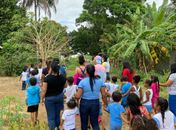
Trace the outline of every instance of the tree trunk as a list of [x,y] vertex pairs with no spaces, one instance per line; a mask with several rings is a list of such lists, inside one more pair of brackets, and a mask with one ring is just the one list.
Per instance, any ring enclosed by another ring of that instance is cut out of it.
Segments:
[[35,21],[37,21],[37,0],[35,0],[34,3],[34,9],[35,17]]

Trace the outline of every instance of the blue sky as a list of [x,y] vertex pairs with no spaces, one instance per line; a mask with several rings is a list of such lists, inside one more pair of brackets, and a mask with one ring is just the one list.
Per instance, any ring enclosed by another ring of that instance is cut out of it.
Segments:
[[[81,13],[83,8],[82,8],[84,0],[59,0],[59,2],[57,6],[57,12],[55,15],[54,12],[51,19],[55,20],[63,25],[67,26],[68,27],[68,31],[71,31],[75,29],[76,28],[75,23],[75,19],[79,17],[80,13]],[[158,6],[162,4],[162,0],[151,0],[147,0],[148,3],[153,3],[153,1],[155,1],[156,2]]]

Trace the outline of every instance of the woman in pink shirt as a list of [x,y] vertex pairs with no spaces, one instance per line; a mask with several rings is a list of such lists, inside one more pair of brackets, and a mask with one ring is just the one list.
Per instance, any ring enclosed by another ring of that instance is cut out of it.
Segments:
[[159,96],[160,88],[159,84],[159,80],[157,76],[151,76],[151,82],[152,80],[151,88],[153,92],[152,102],[152,106],[154,109],[154,106]]
[[78,85],[80,81],[86,77],[85,63],[85,59],[83,55],[80,55],[78,58],[80,66],[76,68],[74,76],[74,84],[77,85]]

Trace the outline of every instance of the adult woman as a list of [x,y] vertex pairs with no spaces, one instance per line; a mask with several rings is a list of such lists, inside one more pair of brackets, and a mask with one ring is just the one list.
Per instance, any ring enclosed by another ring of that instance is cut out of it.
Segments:
[[54,130],[56,127],[59,128],[60,122],[60,112],[63,108],[64,102],[64,98],[63,91],[66,81],[66,79],[62,76],[58,74],[59,67],[57,63],[56,62],[52,62],[49,75],[48,75],[45,77],[42,89],[42,101],[44,104],[44,98],[45,100],[45,105],[47,113],[48,121],[48,123],[50,130]]
[[170,111],[174,113],[175,117],[176,115],[176,102],[175,104],[176,100],[176,63],[175,63],[171,65],[171,72],[168,80],[166,80],[168,81],[164,83],[160,83],[160,86],[167,87],[168,87],[169,91],[169,107]]
[[127,76],[128,77],[128,81],[131,83],[132,83],[133,75],[134,75],[133,71],[130,66],[129,62],[123,62],[123,67],[122,76]]
[[74,76],[74,84],[77,85],[78,85],[81,80],[85,78],[86,74],[85,73],[85,59],[83,55],[80,55],[78,58],[80,66],[76,68],[76,70]]
[[99,102],[100,92],[101,92],[103,98],[104,104],[108,104],[107,103],[104,84],[102,80],[98,78],[96,78],[95,73],[95,69],[94,65],[87,65],[86,68],[86,73],[88,77],[87,77],[81,81],[78,87],[78,91],[76,95],[75,95],[77,99],[79,99],[81,98],[80,104],[80,108],[81,124],[81,130],[87,130],[89,116],[90,118],[90,122],[93,129],[94,130],[100,130],[98,122],[99,110],[100,106]]
[[106,76],[109,77],[110,77],[110,65],[109,60],[107,55],[104,55],[103,57],[103,61],[104,61],[102,65],[105,67],[106,71]]

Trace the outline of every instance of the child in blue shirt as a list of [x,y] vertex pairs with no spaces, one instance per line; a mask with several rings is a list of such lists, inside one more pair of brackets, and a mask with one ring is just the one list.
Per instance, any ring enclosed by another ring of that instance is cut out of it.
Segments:
[[132,86],[133,85],[129,82],[128,81],[128,77],[125,76],[121,78],[121,92],[123,96],[121,104],[125,109],[127,106],[127,99],[128,95],[125,95]]
[[26,111],[31,113],[31,119],[33,124],[35,124],[37,122],[38,114],[38,108],[40,101],[40,89],[38,85],[37,87],[37,79],[35,77],[31,77],[33,78],[30,78],[29,83],[30,81],[30,86],[27,88],[26,93],[27,94],[26,103],[28,107],[27,109],[28,110]]
[[114,93],[113,91],[112,97],[114,102],[109,104],[106,110],[110,113],[110,129],[108,130],[121,130],[122,128],[122,120],[127,123],[129,123],[127,119],[125,117],[125,113],[124,115],[125,110],[121,104],[120,103],[120,102],[122,98],[122,96],[120,92],[116,91]]

